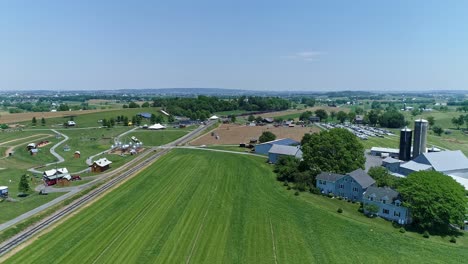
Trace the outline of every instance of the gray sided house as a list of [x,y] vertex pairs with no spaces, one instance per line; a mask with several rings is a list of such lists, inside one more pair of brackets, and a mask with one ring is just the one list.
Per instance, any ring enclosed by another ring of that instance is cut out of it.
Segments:
[[397,191],[387,187],[383,188],[370,186],[363,194],[364,213],[370,213],[365,209],[370,205],[374,205],[378,207],[378,211],[377,215],[382,218],[402,224],[407,224],[411,223],[410,213],[408,208],[402,206],[402,203],[400,195]]
[[269,152],[271,148],[274,144],[278,145],[291,146],[299,145],[301,143],[297,141],[289,138],[282,138],[284,139],[279,139],[255,145],[254,151],[258,154],[268,155]]
[[294,157],[298,159],[302,159],[302,151],[299,146],[289,146],[273,144],[268,153],[268,161],[271,163],[276,163],[281,156],[290,156]]
[[350,200],[357,201],[362,201],[363,193],[369,187],[375,184],[375,180],[370,177],[363,169],[358,169],[345,175],[323,172],[316,177],[316,187],[320,189],[322,193],[326,194],[328,193],[332,193],[337,196],[343,197]]

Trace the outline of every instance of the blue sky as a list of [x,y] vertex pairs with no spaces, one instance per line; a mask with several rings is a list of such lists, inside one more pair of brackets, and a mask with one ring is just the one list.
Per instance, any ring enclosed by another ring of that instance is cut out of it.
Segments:
[[208,87],[265,90],[401,90],[468,89],[468,1],[374,1],[334,1],[256,1],[252,0],[220,1],[106,1],[27,1],[0,1],[0,90],[46,89],[67,90],[192,87]]

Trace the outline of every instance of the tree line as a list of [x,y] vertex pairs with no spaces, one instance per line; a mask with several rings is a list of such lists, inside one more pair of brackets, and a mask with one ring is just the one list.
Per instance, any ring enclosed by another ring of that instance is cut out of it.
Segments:
[[275,97],[242,96],[237,98],[223,99],[211,96],[199,96],[195,98],[153,98],[153,107],[162,107],[168,112],[173,115],[184,116],[194,119],[199,119],[201,120],[206,119],[213,113],[217,112],[241,110],[248,111],[274,111],[285,110],[290,107],[290,101],[281,98]]

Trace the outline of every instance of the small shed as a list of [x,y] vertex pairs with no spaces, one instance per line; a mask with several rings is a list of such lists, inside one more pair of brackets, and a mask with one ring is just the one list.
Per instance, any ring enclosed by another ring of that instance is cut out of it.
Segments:
[[76,126],[76,125],[75,121],[71,121],[71,120],[67,122],[67,126]]
[[27,146],[27,150],[35,149],[36,148],[36,144],[34,143],[29,143]]
[[110,168],[110,164],[112,164],[113,163],[106,158],[101,158],[101,159],[94,161],[93,164],[90,165],[91,169],[91,172],[102,172]]
[[217,120],[220,118],[218,116],[214,115],[210,117],[209,120]]
[[8,197],[8,186],[0,186],[0,196],[1,198],[5,198]]
[[29,151],[31,156],[33,156],[37,155],[38,151],[38,149],[33,148],[35,149],[30,149]]
[[144,113],[138,113],[137,115],[143,118],[150,119],[152,115],[153,114],[146,112],[142,112]]
[[63,151],[70,151],[70,147],[67,145],[65,145],[63,149]]
[[159,130],[167,128],[159,123],[157,123],[153,125],[148,127],[149,130]]
[[74,158],[80,158],[81,155],[80,151],[75,151],[74,154]]
[[364,116],[362,115],[356,115],[354,120],[355,124],[363,124],[364,120]]

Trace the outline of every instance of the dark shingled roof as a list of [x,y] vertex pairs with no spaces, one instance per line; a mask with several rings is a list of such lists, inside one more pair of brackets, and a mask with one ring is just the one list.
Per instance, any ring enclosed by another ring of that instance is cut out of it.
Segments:
[[361,169],[357,169],[357,170],[351,172],[347,174],[347,175],[351,176],[354,180],[360,184],[362,188],[366,188],[375,183],[375,180],[368,175],[365,171]]
[[398,192],[388,187],[383,187],[385,188],[379,187],[375,187],[371,186],[363,193],[364,197],[368,197],[369,196],[374,195],[375,199],[375,200],[379,201],[384,197],[388,200],[393,202],[394,200],[399,199],[399,195],[400,196]]
[[316,176],[316,179],[319,180],[323,180],[331,182],[334,182],[344,177],[345,175],[338,174],[327,172],[321,172],[320,174]]

